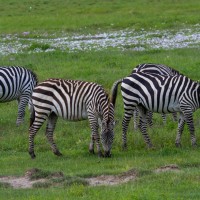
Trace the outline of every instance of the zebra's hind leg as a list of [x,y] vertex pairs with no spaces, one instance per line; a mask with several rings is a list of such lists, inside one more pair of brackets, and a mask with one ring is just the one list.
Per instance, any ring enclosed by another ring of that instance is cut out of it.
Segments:
[[176,139],[175,143],[176,147],[181,147],[181,136],[184,128],[185,122],[183,114],[181,112],[178,124],[178,127]]
[[29,95],[25,94],[27,95],[21,95],[21,97],[17,100],[18,102],[18,112],[16,124],[18,126],[22,124],[24,122],[25,112],[26,105],[28,104],[29,99]]
[[163,120],[163,124],[166,124],[167,119],[166,114],[162,113],[161,116]]
[[127,111],[125,111],[125,112],[122,123],[122,149],[125,150],[127,149],[127,131],[130,120],[132,116],[132,113],[131,113]]
[[61,156],[62,155],[58,149],[54,141],[53,137],[53,133],[55,129],[56,124],[58,117],[55,113],[51,113],[48,119],[46,129],[46,136],[49,143],[54,154],[58,156]]
[[133,112],[133,120],[134,126],[134,130],[137,130],[139,125],[138,122],[138,117],[139,113],[137,107]]
[[139,108],[140,116],[140,129],[143,136],[144,140],[148,147],[148,148],[152,148],[153,146],[151,142],[150,138],[147,132],[147,115],[148,111],[143,107],[139,106],[141,107],[137,107]]
[[36,114],[31,116],[33,117],[34,115],[34,120],[32,117],[31,121],[32,119],[31,123],[32,123],[29,129],[29,153],[32,159],[34,159],[36,157],[34,151],[34,138],[36,134],[46,119],[47,116],[45,115],[39,116],[35,116],[38,114],[34,113]]
[[154,126],[153,125],[153,120],[152,122],[153,116],[153,112],[151,111],[147,111],[147,122],[150,127]]
[[195,130],[193,120],[192,112],[188,113],[189,112],[185,113],[185,120],[188,126],[189,132],[190,130],[191,143],[193,147],[196,147],[197,146],[195,134]]

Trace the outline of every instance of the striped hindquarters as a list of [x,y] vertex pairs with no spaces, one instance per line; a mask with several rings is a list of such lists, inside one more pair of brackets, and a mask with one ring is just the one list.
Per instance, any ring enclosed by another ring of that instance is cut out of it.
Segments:
[[31,71],[25,68],[16,66],[14,67],[0,67],[0,102],[5,102],[14,100],[20,98],[21,95],[26,93],[29,97],[33,90],[33,89],[37,84],[37,76]]

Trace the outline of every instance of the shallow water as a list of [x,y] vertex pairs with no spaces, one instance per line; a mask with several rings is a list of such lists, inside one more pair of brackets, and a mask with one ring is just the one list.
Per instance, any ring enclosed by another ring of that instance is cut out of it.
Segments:
[[138,32],[128,29],[118,31],[110,32],[106,32],[93,35],[92,34],[84,35],[77,35],[71,36],[64,34],[60,37],[56,37],[56,34],[52,35],[38,35],[38,38],[33,38],[29,37],[30,33],[29,32],[25,32],[21,34],[10,35],[0,35],[0,56],[8,55],[14,53],[30,53],[55,51],[57,49],[64,51],[72,52],[79,51],[97,51],[108,48],[118,48],[122,50],[130,49],[134,51],[141,51],[153,49],[166,49],[185,48],[189,47],[198,48],[200,47],[200,25],[196,25],[191,28],[180,29],[179,31],[173,31],[167,30],[161,31],[157,30],[148,32],[143,30]]

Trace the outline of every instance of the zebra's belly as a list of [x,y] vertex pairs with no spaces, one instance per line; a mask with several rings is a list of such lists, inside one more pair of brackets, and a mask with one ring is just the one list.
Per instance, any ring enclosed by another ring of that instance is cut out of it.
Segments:
[[180,111],[180,107],[178,102],[171,102],[167,105],[162,107],[159,107],[159,109],[156,108],[152,111],[156,112],[161,113],[168,113],[179,112]]
[[19,96],[17,93],[8,93],[8,91],[3,92],[3,90],[1,86],[0,87],[0,101],[1,103],[6,102],[12,101],[17,99]]
[[81,110],[76,109],[70,112],[68,111],[65,116],[60,116],[66,120],[73,121],[79,121],[88,119],[88,114],[86,110],[86,108],[84,108]]

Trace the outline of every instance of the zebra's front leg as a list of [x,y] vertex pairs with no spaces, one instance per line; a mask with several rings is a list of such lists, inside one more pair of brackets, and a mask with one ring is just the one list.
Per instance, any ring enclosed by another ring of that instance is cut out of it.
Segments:
[[183,114],[181,112],[178,124],[177,136],[176,137],[175,143],[176,147],[181,147],[181,136],[184,128],[185,122]]
[[94,151],[95,138],[91,133],[91,141],[89,147],[89,152],[92,154],[96,153]]
[[174,122],[178,121],[178,117],[176,112],[174,112],[173,114],[172,112],[172,117]]
[[94,154],[94,143],[96,143],[97,153],[99,157],[102,157],[103,156],[100,145],[100,137],[98,133],[98,129],[99,127],[98,123],[98,119],[94,114],[93,112],[88,112],[88,116],[90,127],[92,131],[91,136],[91,141],[89,147],[89,152]]
[[56,115],[53,113],[51,113],[48,119],[46,130],[46,136],[53,152],[55,155],[60,156],[62,155],[58,149],[54,141],[53,137],[53,133],[55,129],[56,123],[58,118],[57,115]]
[[123,116],[122,127],[122,149],[125,150],[127,149],[127,131],[130,120],[132,116],[132,114],[130,113],[125,113],[124,118]]

